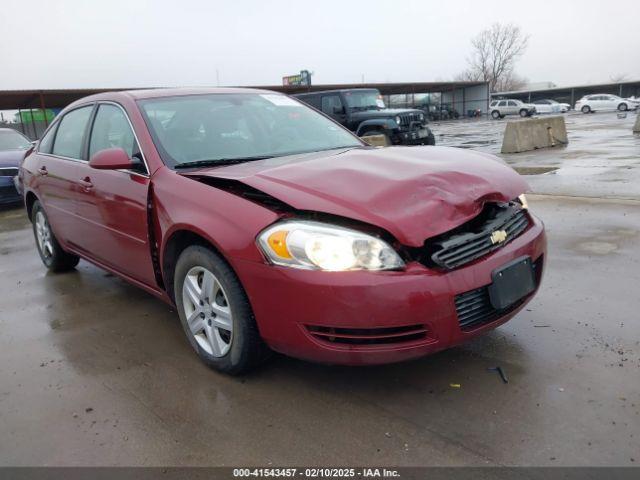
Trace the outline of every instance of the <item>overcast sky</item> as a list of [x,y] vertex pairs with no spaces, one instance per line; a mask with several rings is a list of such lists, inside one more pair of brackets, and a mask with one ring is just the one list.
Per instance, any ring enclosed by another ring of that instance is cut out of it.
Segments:
[[363,76],[367,82],[448,80],[465,68],[465,59],[470,51],[470,38],[495,21],[517,23],[530,37],[529,47],[516,70],[532,82],[549,81],[562,85],[602,82],[617,74],[627,74],[630,79],[640,79],[640,0],[514,0],[380,1],[318,0],[314,1],[246,0],[89,0],[0,0],[0,89],[217,85],[248,85],[280,85],[282,76],[310,69],[315,84],[360,82]]

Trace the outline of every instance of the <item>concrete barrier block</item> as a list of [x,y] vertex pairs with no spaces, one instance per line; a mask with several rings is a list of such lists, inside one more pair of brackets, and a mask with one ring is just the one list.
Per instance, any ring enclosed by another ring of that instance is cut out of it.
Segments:
[[502,153],[516,153],[545,148],[567,145],[568,141],[564,117],[560,116],[549,116],[508,122],[503,136]]
[[361,138],[361,139],[370,145],[375,146],[379,146],[384,147],[389,145],[388,143],[388,139],[386,135],[366,135],[359,138]]
[[633,132],[636,133],[640,133],[640,112],[638,112],[635,123],[633,128]]

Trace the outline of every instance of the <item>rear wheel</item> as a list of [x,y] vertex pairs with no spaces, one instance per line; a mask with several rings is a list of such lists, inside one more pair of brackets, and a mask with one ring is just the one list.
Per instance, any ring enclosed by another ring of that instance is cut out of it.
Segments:
[[586,105],[581,108],[582,113],[585,114],[590,113],[591,109],[588,105]]
[[268,351],[260,336],[248,298],[239,280],[229,265],[218,255],[204,246],[190,246],[182,252],[177,262],[174,278],[175,301],[183,328],[190,343],[204,363],[219,371],[230,374],[240,374],[254,367],[267,357]]
[[500,111],[495,110],[491,112],[491,115],[493,119],[497,119],[502,118],[502,117],[499,112]]
[[74,268],[79,262],[79,257],[75,255],[65,252],[60,245],[51,229],[48,218],[39,201],[35,201],[32,208],[32,221],[34,234],[38,251],[44,265],[50,270],[56,272],[68,271]]
[[617,109],[620,111],[627,111],[628,109],[628,105],[626,103],[622,103],[618,105]]

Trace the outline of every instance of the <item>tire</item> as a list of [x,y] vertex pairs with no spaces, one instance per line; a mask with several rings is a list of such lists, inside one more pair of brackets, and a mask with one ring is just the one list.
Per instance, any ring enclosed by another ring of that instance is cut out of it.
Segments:
[[591,112],[591,108],[587,105],[586,105],[582,107],[581,110],[583,114],[587,114]]
[[530,115],[529,111],[525,109],[521,109],[519,112],[520,117],[524,118]]
[[40,257],[46,268],[53,272],[62,272],[72,270],[79,263],[79,257],[64,251],[57,240],[50,226],[48,218],[39,201],[35,201],[32,208],[32,225],[37,248]]
[[628,105],[626,103],[622,103],[618,105],[617,110],[623,112],[628,110]]
[[203,362],[213,369],[232,375],[243,374],[261,363],[268,357],[269,351],[260,336],[252,309],[247,296],[239,280],[230,266],[217,254],[207,247],[195,245],[187,248],[181,253],[176,264],[174,279],[175,302],[182,325],[189,342]]
[[426,142],[425,144],[429,146],[435,146],[436,143],[434,134],[432,133],[434,132],[429,132],[429,134],[426,140]]
[[491,114],[492,118],[496,120],[502,117],[499,112],[500,111],[495,110],[491,112]]

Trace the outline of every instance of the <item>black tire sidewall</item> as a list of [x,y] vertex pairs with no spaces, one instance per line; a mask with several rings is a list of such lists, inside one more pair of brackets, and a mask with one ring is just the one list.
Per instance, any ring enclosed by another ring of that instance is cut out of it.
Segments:
[[501,118],[500,114],[497,110],[493,110],[495,111],[492,111],[491,115],[493,119],[497,119]]
[[586,114],[590,113],[591,110],[589,106],[583,106],[581,109],[582,113]]
[[623,103],[622,103],[618,105],[618,110],[622,112],[629,110],[627,104]]
[[[176,264],[174,279],[174,290],[175,302],[183,329],[188,340],[191,345],[205,363],[214,369],[231,374],[240,373],[248,368],[254,362],[256,337],[258,334],[252,310],[245,292],[239,280],[228,263],[212,250],[204,246],[195,245],[187,248],[181,253]],[[221,284],[226,296],[232,313],[233,323],[233,334],[231,346],[228,352],[222,357],[214,357],[202,349],[193,336],[190,331],[183,308],[182,291],[183,282],[189,270],[197,265],[211,271]]]

